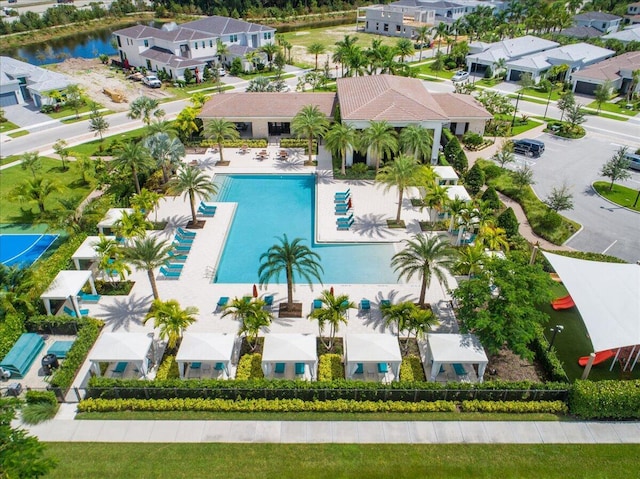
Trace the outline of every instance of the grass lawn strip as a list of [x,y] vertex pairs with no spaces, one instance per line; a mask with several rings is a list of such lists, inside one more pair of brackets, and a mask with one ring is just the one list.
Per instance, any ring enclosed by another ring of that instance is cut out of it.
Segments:
[[[608,200],[616,204],[632,210],[640,212],[640,200],[636,201],[638,194],[638,191],[618,184],[614,184],[612,190],[609,190],[610,182],[599,181],[592,184],[596,192]],[[636,202],[635,207],[633,206],[635,201]]]
[[14,133],[8,133],[8,137],[9,136],[12,138],[16,138],[28,135],[29,133],[29,131],[25,130],[21,130]]
[[[637,115],[637,111],[620,107],[618,103],[609,103],[607,102],[600,105],[600,113],[605,112],[615,113],[621,115],[632,117]],[[598,112],[598,104],[595,100],[591,103],[585,106]]]
[[136,129],[127,132],[109,136],[105,136],[103,142],[98,139],[70,147],[69,146],[70,155],[73,156],[75,151],[76,154],[92,156],[99,150],[101,143],[105,149],[113,140],[118,139],[123,141],[142,136],[145,135],[146,127]]
[[640,445],[597,445],[517,444],[500,445],[484,444],[429,444],[411,445],[377,444],[366,445],[358,444],[193,444],[113,443],[105,444],[84,442],[80,443],[47,443],[47,451],[50,456],[59,458],[58,466],[44,478],[51,479],[95,478],[100,479],[124,479],[165,477],[194,479],[220,477],[227,479],[244,478],[385,478],[392,477],[396,479],[425,477],[444,478],[499,478],[503,479],[531,477],[544,478],[629,477],[629,471],[636,470]]
[[6,133],[12,130],[19,128],[19,126],[9,121],[5,121],[1,123],[0,124],[0,133]]

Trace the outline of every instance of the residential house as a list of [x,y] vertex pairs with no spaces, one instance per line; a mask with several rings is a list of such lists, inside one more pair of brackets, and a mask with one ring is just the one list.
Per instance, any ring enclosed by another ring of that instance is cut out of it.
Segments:
[[640,24],[640,2],[636,2],[627,5],[627,9],[626,13],[625,18],[630,25]]
[[467,57],[467,64],[469,72],[483,72],[489,67],[495,69],[496,65],[502,60],[507,62],[512,62],[521,58],[558,47],[558,43],[529,35],[517,38],[507,39],[493,43],[472,42],[470,45],[470,53]]
[[596,29],[603,33],[609,33],[617,31],[620,26],[622,18],[618,16],[601,12],[585,12],[577,14],[573,18],[574,22],[576,26],[580,26],[591,27]]
[[640,42],[640,20],[638,24],[629,26],[623,30],[605,35],[601,38],[606,39],[614,39],[619,41],[626,45],[631,42]]
[[0,107],[4,107],[32,102],[38,109],[44,105],[55,104],[58,100],[51,96],[51,92],[59,92],[63,94],[64,90],[75,82],[65,75],[38,67],[3,55],[0,59]]
[[[627,94],[630,88],[634,85],[633,78],[633,72],[640,69],[640,51],[630,52],[604,60],[581,70],[574,72],[571,76],[572,90],[577,93],[589,95],[593,95],[596,88],[607,80],[611,82],[613,88],[617,90],[623,95]],[[640,84],[635,84],[634,91],[640,94]]]

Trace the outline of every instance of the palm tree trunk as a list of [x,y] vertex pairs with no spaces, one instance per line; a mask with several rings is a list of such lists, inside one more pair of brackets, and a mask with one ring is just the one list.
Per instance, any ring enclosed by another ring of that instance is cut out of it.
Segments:
[[132,173],[134,178],[135,184],[135,186],[137,194],[141,194],[141,190],[138,177],[136,168],[134,167],[132,167]]
[[420,293],[419,302],[420,307],[424,308],[426,292],[427,287],[426,276],[423,274],[421,285],[421,289]]
[[161,165],[162,172],[163,176],[163,182],[164,184],[168,183],[169,180],[168,169],[165,161],[163,161]]
[[331,326],[330,333],[330,337],[329,341],[328,350],[331,351],[333,350],[335,335],[335,325],[332,324]]
[[147,270],[148,277],[150,282],[154,299],[160,299],[155,278],[153,269],[148,269],[150,270]]
[[346,150],[344,150],[341,152],[342,160],[341,167],[341,171],[342,175],[346,175]]
[[310,135],[308,141],[308,163],[310,164],[312,163],[312,159],[313,141],[313,137],[314,136]]
[[225,161],[223,159],[222,142],[223,141],[219,141],[218,143],[218,147],[220,156],[220,162],[221,162]]
[[396,223],[400,223],[401,219],[401,212],[403,197],[403,188],[399,188],[399,196],[398,207],[397,212]]
[[287,308],[290,312],[293,308],[293,283],[292,272],[290,268],[291,267],[287,267],[286,275],[287,285],[287,293],[288,297],[287,302]]
[[45,209],[44,200],[42,199],[40,200],[38,200],[38,207],[40,211],[40,213],[45,213]]
[[197,219],[195,207],[195,197],[193,192],[191,191],[189,194],[190,204],[192,216],[193,225],[195,226],[197,223]]

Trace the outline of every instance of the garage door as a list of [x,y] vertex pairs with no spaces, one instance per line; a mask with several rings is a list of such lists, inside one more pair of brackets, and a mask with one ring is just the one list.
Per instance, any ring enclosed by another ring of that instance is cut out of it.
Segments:
[[16,93],[10,92],[6,93],[1,93],[0,96],[0,107],[5,107],[18,104],[18,101],[15,94]]
[[593,95],[596,88],[599,85],[590,83],[583,82],[578,81],[576,84],[575,93],[591,95]]
[[522,71],[516,70],[511,70],[509,81],[513,81],[516,82],[520,80],[523,73]]

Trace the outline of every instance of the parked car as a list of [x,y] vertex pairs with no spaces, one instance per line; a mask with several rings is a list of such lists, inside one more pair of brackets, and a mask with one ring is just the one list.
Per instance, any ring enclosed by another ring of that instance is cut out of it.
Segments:
[[221,77],[226,76],[227,73],[225,69],[223,68],[219,68],[218,71],[218,75]]
[[521,139],[519,140],[513,140],[514,153],[536,158],[541,156],[545,150],[545,144],[539,140],[529,139]]
[[629,160],[629,168],[635,170],[640,171],[640,155],[637,150],[635,153],[631,151],[627,151],[625,155],[625,159]]
[[459,71],[458,71],[453,75],[452,80],[454,82],[460,82],[467,81],[469,78],[469,72],[461,70]]
[[146,85],[151,88],[160,88],[162,84],[160,80],[154,75],[147,75],[142,78],[142,83]]
[[17,0],[8,0],[8,3],[17,3]]

